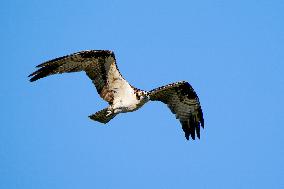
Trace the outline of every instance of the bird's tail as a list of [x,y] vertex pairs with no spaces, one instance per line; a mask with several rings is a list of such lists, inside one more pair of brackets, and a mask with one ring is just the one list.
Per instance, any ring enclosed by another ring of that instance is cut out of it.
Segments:
[[106,108],[102,110],[97,112],[96,113],[89,116],[89,118],[95,121],[99,121],[98,122],[106,124],[107,123],[117,115],[118,114],[111,113],[113,114],[107,115],[108,113],[108,108]]

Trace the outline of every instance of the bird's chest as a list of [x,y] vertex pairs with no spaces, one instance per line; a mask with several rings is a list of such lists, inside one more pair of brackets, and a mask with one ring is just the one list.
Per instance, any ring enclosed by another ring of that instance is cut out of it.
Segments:
[[115,108],[118,108],[122,110],[122,112],[125,112],[134,111],[141,107],[143,104],[142,105],[141,101],[137,100],[136,95],[132,94],[127,94],[129,95],[124,95],[122,96],[118,99],[116,101],[114,105]]

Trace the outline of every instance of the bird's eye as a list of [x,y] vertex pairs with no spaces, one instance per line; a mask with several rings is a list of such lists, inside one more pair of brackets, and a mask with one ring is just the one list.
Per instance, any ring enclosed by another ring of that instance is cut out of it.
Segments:
[[140,100],[140,96],[139,93],[136,93],[136,96],[137,100]]

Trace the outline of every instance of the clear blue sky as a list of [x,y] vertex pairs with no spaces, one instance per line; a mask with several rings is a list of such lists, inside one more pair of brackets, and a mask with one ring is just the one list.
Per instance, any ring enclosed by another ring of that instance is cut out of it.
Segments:
[[[98,188],[102,189],[117,188],[164,188],[224,189],[255,188],[284,188],[284,75],[284,2],[279,0],[249,0],[228,1],[222,0],[180,1],[154,1],[150,0],[136,1],[111,0],[97,1],[52,0],[44,1],[29,0],[0,1],[1,36],[1,75],[0,180],[0,189],[65,189]],[[82,73],[59,75],[46,78],[34,83],[28,82],[27,75],[34,71],[35,66],[47,60],[85,49],[109,49],[115,51],[120,70],[126,79],[134,86],[148,90],[169,83],[181,80],[189,81],[199,95],[204,112],[205,130],[201,130],[201,140],[186,141],[179,123],[163,103],[152,102],[135,112],[118,116],[107,125],[91,121],[87,116],[107,106],[99,97],[89,79]]]

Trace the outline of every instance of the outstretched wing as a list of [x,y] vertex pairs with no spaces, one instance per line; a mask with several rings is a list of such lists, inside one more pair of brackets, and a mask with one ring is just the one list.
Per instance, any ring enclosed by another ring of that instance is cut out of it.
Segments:
[[85,71],[88,76],[92,81],[96,87],[97,91],[103,99],[112,104],[114,99],[118,96],[123,94],[126,89],[131,89],[131,87],[127,81],[123,78],[118,69],[116,63],[115,55],[112,51],[104,50],[88,50],[75,53],[65,56],[54,59],[46,62],[37,66],[38,70],[28,76],[33,78],[29,79],[32,82],[50,75],[57,74],[75,72],[81,71]]
[[199,100],[197,95],[189,83],[182,81],[184,82],[179,82],[167,85],[150,91],[150,100],[155,101],[160,101],[168,105],[172,113],[176,114],[176,118],[179,119],[182,125],[182,128],[185,133],[186,140],[189,140],[189,135],[194,141],[195,137],[195,134],[197,134],[197,137],[200,138],[200,126],[204,128],[204,122],[202,110],[200,105]]

